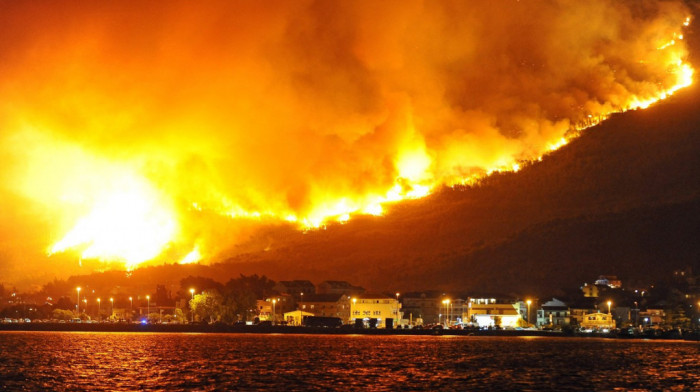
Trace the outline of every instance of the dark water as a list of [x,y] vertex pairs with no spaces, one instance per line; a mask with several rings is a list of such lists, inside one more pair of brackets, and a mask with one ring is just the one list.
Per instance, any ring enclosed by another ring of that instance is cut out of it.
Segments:
[[608,340],[603,339],[498,337],[378,336],[207,334],[83,333],[77,332],[0,332],[0,390],[277,390],[371,390],[375,391],[418,390],[432,391],[441,390],[666,390],[683,391],[700,390],[700,345],[696,342]]

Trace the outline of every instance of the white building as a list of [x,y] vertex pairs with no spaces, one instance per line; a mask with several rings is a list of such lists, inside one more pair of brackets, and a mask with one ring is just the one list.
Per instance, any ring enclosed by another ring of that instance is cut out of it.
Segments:
[[376,327],[383,328],[386,326],[386,319],[391,318],[395,326],[401,315],[401,305],[396,298],[381,294],[371,293],[366,293],[351,298],[351,320],[354,324],[360,318],[366,326],[376,322]]
[[570,324],[570,314],[569,307],[563,302],[555,298],[543,304],[540,309],[537,310],[537,327],[550,326],[564,326]]
[[494,298],[470,298],[468,305],[467,320],[479,327],[517,327],[521,322],[522,317],[519,304],[509,301],[498,301]]

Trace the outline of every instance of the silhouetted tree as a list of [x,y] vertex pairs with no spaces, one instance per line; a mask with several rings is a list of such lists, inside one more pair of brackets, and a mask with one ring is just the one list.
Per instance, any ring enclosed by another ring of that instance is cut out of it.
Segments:
[[71,310],[71,311],[75,309],[75,304],[73,303],[72,302],[70,298],[63,296],[65,297],[60,297],[55,306],[55,308],[67,310]]
[[189,298],[191,294],[190,295],[189,289],[194,288],[196,293],[200,293],[209,290],[215,290],[219,292],[219,293],[223,291],[223,285],[209,278],[203,277],[188,276],[180,281],[180,289],[177,294],[181,298]]
[[239,278],[229,280],[224,287],[221,317],[222,321],[227,322],[232,322],[242,320],[247,320],[251,312],[255,307],[257,299],[263,299],[267,295],[271,294],[275,282],[269,279],[265,276],[258,276],[257,274],[250,276],[246,276],[241,274]]

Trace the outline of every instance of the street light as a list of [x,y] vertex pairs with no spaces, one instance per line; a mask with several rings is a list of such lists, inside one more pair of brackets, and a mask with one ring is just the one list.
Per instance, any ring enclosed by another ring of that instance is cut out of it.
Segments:
[[113,317],[114,314],[113,309],[113,305],[114,301],[112,297],[109,298],[111,299],[109,299],[111,303],[110,319],[112,317]]
[[611,305],[613,303],[609,300],[607,301],[608,311],[609,309],[608,314],[611,314]]
[[[191,323],[194,323],[194,312],[192,310],[192,304],[190,304],[191,319]],[[190,288],[190,292],[192,297],[192,302],[194,299],[194,294],[195,290],[194,288]]]
[[530,320],[530,306],[532,302],[529,298],[527,301],[526,299],[527,307],[527,322],[529,328]]
[[355,311],[357,298],[352,298],[352,304],[353,304],[351,308],[351,320],[353,320],[353,316]]
[[100,320],[101,322],[101,299],[99,298],[97,298],[98,306],[98,317]]
[[445,302],[446,302],[446,306],[447,324],[448,328],[451,323],[451,310],[450,305],[451,307],[451,303],[450,299],[446,299]]
[[397,299],[396,306],[396,313],[397,322],[396,324],[398,328],[400,320],[399,313],[399,299],[400,293],[398,292],[396,292],[396,301]]
[[274,298],[272,301],[273,306],[272,323],[274,326],[276,310],[275,308],[276,304],[276,300]]
[[149,314],[150,316],[150,295],[148,295],[146,296],[147,300],[147,311],[146,320],[148,324],[150,320]]
[[81,287],[78,287],[76,288],[77,292],[77,300],[76,307],[78,315],[79,316],[80,314],[79,307],[80,299],[80,295]]
[[133,297],[130,296],[129,298],[130,304],[130,310],[129,321],[131,322],[133,315]]

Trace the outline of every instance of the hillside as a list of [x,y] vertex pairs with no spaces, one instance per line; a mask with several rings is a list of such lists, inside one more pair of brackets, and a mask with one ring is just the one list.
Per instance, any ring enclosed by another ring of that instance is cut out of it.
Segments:
[[[94,274],[91,279],[107,279],[115,284],[149,287],[155,282],[174,284],[187,275],[200,275],[223,281],[240,274],[265,274],[273,279],[345,280],[376,290],[407,290],[436,288],[509,292],[550,292],[575,287],[602,274],[617,274],[626,282],[664,279],[673,269],[690,265],[700,271],[700,114],[700,87],[696,84],[647,109],[618,114],[537,162],[526,165],[519,172],[493,175],[474,187],[444,188],[425,198],[388,206],[384,217],[360,216],[345,224],[332,224],[325,228],[304,233],[286,225],[263,228],[232,251],[232,257],[213,265],[164,266],[139,269],[127,277],[122,273]],[[700,53],[697,36],[689,34],[695,53]],[[690,58],[696,66],[700,61]]]
[[697,207],[700,197],[700,128],[698,89],[693,87],[649,109],[616,115],[563,148],[518,172],[492,176],[476,187],[442,190],[431,197],[394,206],[385,218],[364,218],[304,234],[277,236],[273,233],[265,234],[272,250],[241,255],[229,260],[227,269],[265,273],[275,278],[346,279],[371,287],[469,287],[489,289],[504,287],[531,289],[544,282],[561,282],[563,286],[583,282],[603,273],[615,273],[630,279],[648,279],[670,269],[688,264],[697,266],[700,253],[693,239],[699,234]]

